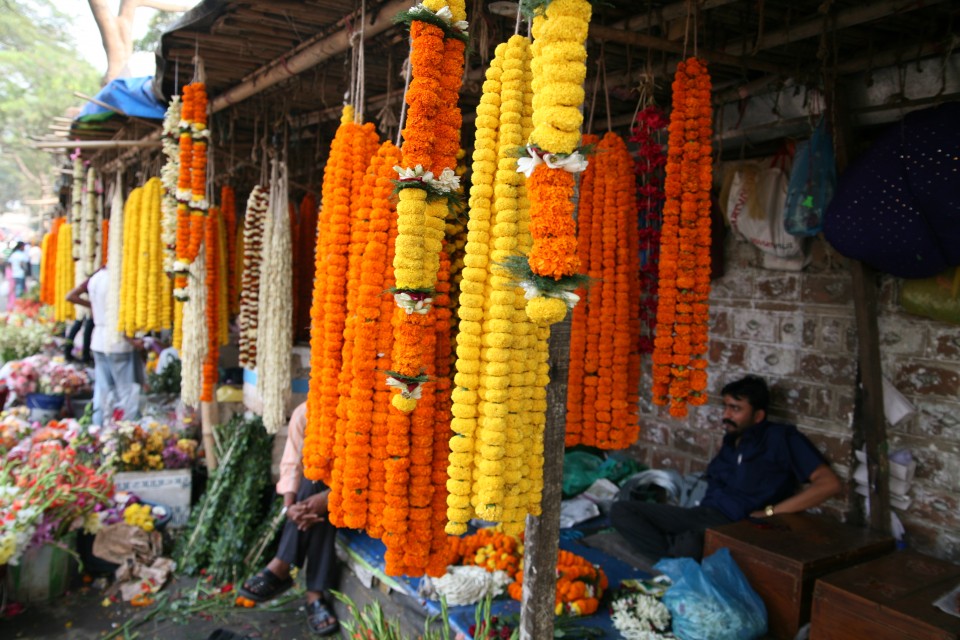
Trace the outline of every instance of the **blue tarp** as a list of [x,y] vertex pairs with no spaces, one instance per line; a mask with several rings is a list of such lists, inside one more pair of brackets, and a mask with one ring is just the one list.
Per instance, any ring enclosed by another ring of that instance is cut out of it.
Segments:
[[[94,96],[98,101],[111,105],[129,116],[154,119],[163,119],[166,107],[156,97],[152,90],[153,76],[116,79],[110,82]],[[108,110],[92,102],[88,102],[83,108],[77,120],[82,121],[102,119],[103,115],[113,113]]]

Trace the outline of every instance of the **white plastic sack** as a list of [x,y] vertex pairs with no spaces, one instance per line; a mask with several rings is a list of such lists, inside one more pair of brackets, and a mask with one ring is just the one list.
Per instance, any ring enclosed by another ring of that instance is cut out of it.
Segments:
[[784,218],[789,174],[779,166],[773,166],[767,161],[742,163],[735,168],[728,196],[727,213],[730,224],[739,233],[766,254],[781,259],[798,259],[802,263],[804,259],[804,245],[802,239],[787,233],[784,226]]

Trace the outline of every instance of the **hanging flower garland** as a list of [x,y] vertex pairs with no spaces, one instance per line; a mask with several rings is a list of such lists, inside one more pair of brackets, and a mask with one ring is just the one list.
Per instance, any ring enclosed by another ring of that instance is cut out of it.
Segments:
[[123,234],[126,226],[125,209],[123,197],[122,174],[118,171],[115,179],[113,195],[111,201],[111,217],[114,227],[114,233],[109,236],[107,248],[107,272],[108,282],[106,312],[106,318],[103,322],[106,335],[105,341],[107,345],[113,345],[124,339],[118,329],[121,305],[122,283],[124,261],[123,252]]
[[562,320],[579,299],[573,291],[583,284],[576,246],[576,224],[573,218],[574,174],[586,168],[587,163],[579,149],[582,116],[580,109],[584,95],[582,84],[585,74],[586,49],[584,45],[591,16],[591,6],[587,0],[552,0],[544,9],[539,6],[533,20],[533,128],[526,149],[528,156],[519,160],[517,170],[526,173],[532,216],[530,229],[533,239],[533,246],[528,256],[511,262],[511,270],[524,287],[528,298],[527,311],[533,321],[546,326]]
[[269,197],[260,186],[256,185],[249,195],[243,229],[243,256],[242,285],[240,294],[239,329],[239,365],[247,369],[255,369],[257,360],[257,339],[259,320],[259,301],[264,228],[266,213],[269,206]]
[[210,134],[207,124],[207,114],[208,102],[204,82],[194,82],[184,87],[180,127],[180,166],[177,188],[178,207],[177,212],[177,247],[174,271],[177,275],[175,295],[184,300],[185,272],[196,256],[205,234],[204,218],[208,204],[206,199],[207,173],[207,150]]
[[130,192],[124,205],[123,218],[124,222],[122,246],[129,248],[122,252],[122,266],[120,303],[117,330],[122,334],[133,335],[136,331],[136,313],[139,246],[139,226],[142,219],[141,210],[141,205],[144,198],[144,187],[137,187]]
[[206,270],[205,250],[203,246],[189,268],[186,298],[183,304],[183,333],[181,353],[181,400],[187,407],[197,407],[201,401],[203,382],[203,367],[206,360],[208,347],[207,324],[204,312],[207,303]]
[[57,235],[57,247],[54,304],[54,317],[59,323],[74,319],[75,315],[74,305],[66,300],[66,296],[75,286],[74,262],[72,256],[73,241],[72,234],[73,225],[66,223],[60,226]]
[[260,297],[260,305],[257,350],[257,384],[263,403],[263,423],[268,433],[276,433],[286,422],[286,410],[291,382],[290,349],[292,342],[292,317],[289,307],[284,308],[292,298],[292,249],[288,210],[288,187],[287,168],[284,162],[273,160],[271,169],[270,206],[265,223],[261,286],[271,295]]
[[526,316],[524,295],[504,266],[512,255],[528,252],[532,243],[529,227],[529,205],[522,175],[516,171],[512,151],[522,145],[532,128],[530,47],[528,39],[516,35],[498,47],[486,77],[476,120],[477,127],[466,251],[460,294],[458,343],[451,427],[454,433],[449,445],[447,533],[461,534],[474,516],[502,523],[507,534],[522,531],[526,513],[538,513],[542,478],[542,434],[545,391],[537,386],[546,351],[539,332]]
[[57,258],[59,229],[66,222],[64,217],[54,218],[51,224],[51,229],[44,237],[42,244],[43,261],[41,267],[41,302],[54,307],[56,296]]
[[701,405],[707,402],[706,354],[708,337],[711,229],[709,192],[712,180],[712,129],[711,82],[705,63],[695,57],[679,64],[673,85],[665,184],[666,201],[664,205],[660,249],[659,276],[659,299],[653,357],[653,403],[669,406],[670,416],[681,417],[687,416],[687,404]]
[[667,162],[660,136],[668,123],[662,109],[651,104],[641,110],[637,116],[630,140],[638,145],[635,169],[638,180],[637,196],[640,213],[640,228],[638,234],[638,249],[642,258],[642,264],[640,269],[639,288],[642,298],[638,313],[640,342],[639,346],[641,353],[653,353],[653,333],[656,321],[657,275],[659,256],[661,214],[664,198],[662,172]]
[[166,160],[161,170],[160,176],[163,188],[161,211],[161,238],[163,249],[163,270],[168,273],[173,273],[176,259],[177,229],[177,191],[180,174],[180,147],[179,140],[182,103],[179,96],[173,96],[165,113],[162,131],[162,150]]
[[221,280],[219,246],[219,207],[211,206],[204,217],[205,230],[204,241],[205,265],[204,273],[205,304],[203,309],[206,332],[207,347],[202,366],[202,374],[200,402],[212,402],[219,375],[218,369],[220,337],[220,284]]
[[409,108],[403,135],[403,162],[398,167],[398,236],[394,265],[396,281],[395,298],[398,306],[392,369],[388,374],[388,384],[394,387],[393,405],[401,411],[410,412],[416,407],[425,378],[422,363],[422,338],[433,322],[425,316],[430,312],[449,206],[448,201],[459,186],[459,179],[454,172],[461,120],[457,99],[463,73],[466,14],[463,0],[429,0],[398,16],[398,21],[410,24],[412,79],[405,99]]
[[376,150],[377,138],[373,125],[355,123],[353,107],[345,106],[324,172],[319,225],[321,230],[316,251],[314,286],[311,310],[311,358],[310,387],[307,403],[308,424],[305,434],[303,454],[304,472],[308,478],[329,480],[336,428],[336,412],[339,394],[338,382],[343,363],[343,337],[346,321],[346,301],[345,280],[347,275],[350,238],[350,216],[352,201],[362,182],[366,167]]

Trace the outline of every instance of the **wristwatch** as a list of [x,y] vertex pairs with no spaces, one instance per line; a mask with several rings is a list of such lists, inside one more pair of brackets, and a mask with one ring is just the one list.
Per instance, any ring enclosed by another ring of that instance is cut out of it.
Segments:
[[764,512],[767,517],[772,517],[775,513],[774,506],[772,505],[768,505],[764,508]]

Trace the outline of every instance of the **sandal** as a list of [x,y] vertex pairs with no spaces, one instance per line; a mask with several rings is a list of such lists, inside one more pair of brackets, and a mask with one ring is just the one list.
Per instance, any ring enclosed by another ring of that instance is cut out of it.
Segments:
[[293,586],[294,582],[289,576],[286,580],[282,580],[268,569],[264,569],[249,578],[242,586],[239,590],[240,595],[256,602],[262,602],[272,600],[286,591]]
[[308,603],[306,609],[308,626],[313,633],[322,636],[327,636],[336,632],[339,628],[339,623],[336,617],[333,613],[322,600],[317,600],[311,603]]

